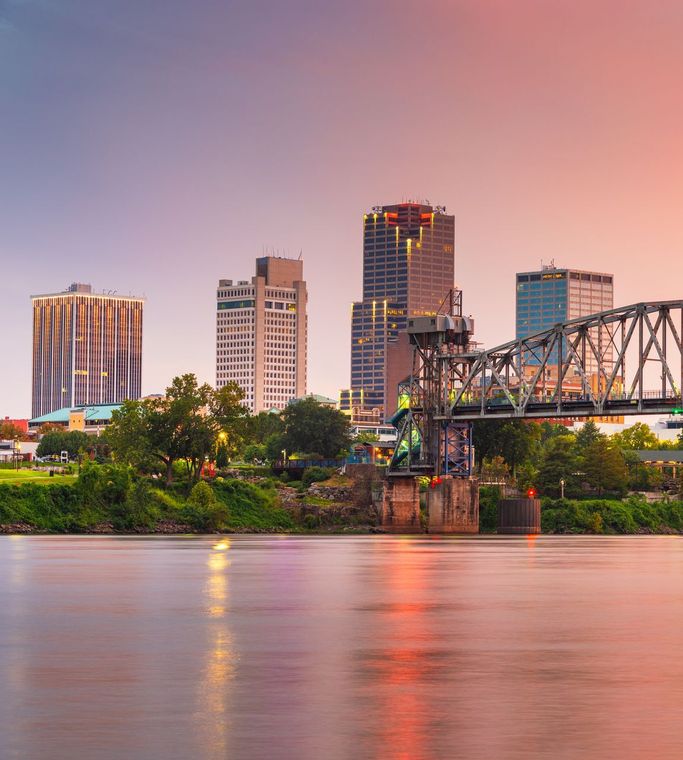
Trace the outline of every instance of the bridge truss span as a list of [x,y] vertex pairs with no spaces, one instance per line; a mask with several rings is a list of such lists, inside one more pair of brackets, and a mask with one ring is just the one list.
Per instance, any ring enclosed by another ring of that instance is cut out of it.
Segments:
[[402,391],[400,408],[392,420],[398,430],[398,444],[388,474],[445,473],[467,478],[472,466],[471,423],[480,419],[578,418],[619,416],[633,414],[666,414],[683,411],[683,300],[640,303],[559,323],[549,330],[486,350],[472,351],[472,321],[461,316],[461,298],[451,299],[451,314],[409,320],[408,331],[413,348],[413,370]]
[[554,418],[668,413],[681,405],[681,388],[683,384],[683,301],[641,303],[556,324],[552,329],[487,350],[448,357],[449,403],[444,416],[452,419],[467,420],[495,417],[499,418],[532,417]]

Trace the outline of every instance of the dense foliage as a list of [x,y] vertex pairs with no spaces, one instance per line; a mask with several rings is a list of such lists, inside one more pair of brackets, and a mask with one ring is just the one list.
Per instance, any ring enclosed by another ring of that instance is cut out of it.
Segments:
[[78,431],[53,430],[43,435],[40,441],[36,452],[39,457],[58,456],[64,451],[68,452],[69,458],[74,459],[82,451],[91,445],[92,438],[85,433]]
[[217,391],[207,384],[199,385],[194,375],[188,374],[174,379],[163,397],[124,402],[123,406],[112,414],[112,423],[107,433],[107,439],[118,462],[129,464],[144,472],[153,469],[155,464],[163,466],[167,483],[173,481],[174,463],[182,461],[192,482],[197,482],[206,460],[220,452],[224,459],[236,451],[243,439],[247,410],[242,404],[244,395],[239,386],[232,382]]
[[474,439],[479,475],[484,483],[515,483],[521,491],[533,486],[543,496],[558,497],[562,495],[569,497],[606,494],[621,497],[629,490],[651,490],[662,485],[664,478],[656,469],[642,464],[634,450],[683,448],[683,439],[668,444],[659,440],[645,424],[638,423],[620,433],[609,436],[602,434],[593,421],[588,421],[576,433],[558,424],[510,420],[500,421],[478,421],[474,426]]
[[240,530],[261,530],[280,531],[297,529],[290,514],[277,506],[275,489],[272,484],[256,485],[239,480],[219,479],[212,485],[200,480],[184,498],[181,488],[176,491],[158,488],[150,478],[140,477],[130,466],[109,464],[103,465],[89,464],[83,468],[75,485],[26,483],[21,485],[0,484],[0,525],[27,525],[41,531],[63,533],[76,533],[96,530],[126,532],[147,532],[169,523],[174,531],[210,532]]

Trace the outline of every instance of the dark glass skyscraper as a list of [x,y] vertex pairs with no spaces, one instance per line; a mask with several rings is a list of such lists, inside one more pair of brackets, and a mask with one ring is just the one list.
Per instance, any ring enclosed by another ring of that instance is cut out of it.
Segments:
[[[409,202],[373,208],[372,212],[364,215],[363,235],[363,300],[352,305],[351,385],[349,390],[341,393],[342,408],[357,405],[366,409],[381,408],[386,415],[394,410],[388,408],[396,391],[387,387],[387,360],[392,348],[398,345],[398,333],[405,329],[408,316],[434,314],[454,284],[454,216],[446,214],[444,207]],[[396,353],[398,361],[405,361],[406,351]],[[411,367],[405,366],[406,375]]]

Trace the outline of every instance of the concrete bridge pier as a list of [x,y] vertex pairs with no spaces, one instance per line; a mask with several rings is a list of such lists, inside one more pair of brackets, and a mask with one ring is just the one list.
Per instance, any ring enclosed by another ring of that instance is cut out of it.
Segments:
[[381,489],[376,498],[376,505],[379,514],[381,528],[390,533],[424,533],[420,520],[420,503],[419,484],[415,477],[409,476],[392,476],[385,480]]
[[428,489],[427,496],[428,524],[428,533],[433,534],[444,534],[453,533],[470,534],[479,532],[479,484],[476,478],[455,478],[446,474],[440,480]]

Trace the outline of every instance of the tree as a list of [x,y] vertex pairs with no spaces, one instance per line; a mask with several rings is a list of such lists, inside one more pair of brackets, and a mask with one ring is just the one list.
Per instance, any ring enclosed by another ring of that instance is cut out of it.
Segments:
[[540,436],[540,429],[537,424],[525,422],[520,420],[482,420],[474,422],[473,431],[473,439],[477,460],[480,466],[485,460],[501,456],[509,466],[514,475],[518,467],[533,458],[537,450]]
[[320,404],[311,397],[291,404],[281,413],[284,429],[281,441],[282,447],[289,452],[316,452],[325,458],[334,458],[342,452],[347,451],[351,443],[348,418],[340,411]]
[[656,449],[660,447],[660,441],[647,425],[641,422],[639,422],[619,433],[615,433],[612,437],[614,443],[624,450],[639,450]]
[[56,431],[64,431],[64,427],[60,424],[47,422],[42,424],[37,431],[39,436],[42,436],[49,432]]
[[259,414],[247,417],[245,426],[246,430],[245,435],[245,439],[248,443],[259,444],[265,444],[268,438],[273,435],[281,434],[283,431],[283,423],[280,414],[275,412],[260,412]]
[[378,442],[380,439],[377,434],[366,431],[362,431],[357,434],[353,440],[354,443],[362,444]]
[[106,435],[116,459],[143,469],[153,461],[165,468],[167,484],[172,482],[174,462],[185,462],[189,482],[196,482],[206,459],[224,448],[226,455],[240,443],[248,413],[242,405],[243,392],[234,382],[216,391],[207,384],[199,385],[194,374],[186,374],[173,379],[164,397],[137,401],[126,401],[119,410],[112,413],[112,423]]
[[89,445],[89,437],[86,433],[79,431],[67,431],[63,430],[57,431],[52,431],[47,433],[42,437],[36,450],[37,456],[42,457],[60,455],[62,451],[67,451],[70,459],[74,459],[79,453]]
[[268,459],[266,447],[264,444],[249,444],[244,449],[243,458],[245,462],[263,462]]
[[558,497],[561,492],[561,479],[565,482],[565,495],[570,495],[578,492],[578,486],[579,482],[577,477],[578,461],[575,451],[574,437],[570,435],[551,437],[545,448],[540,464],[538,475],[538,489],[540,494]]
[[496,483],[507,482],[510,476],[509,467],[502,456],[498,455],[490,459],[486,458],[482,464],[480,473],[482,482],[489,483]]
[[249,431],[249,412],[243,404],[245,394],[241,387],[233,381],[229,381],[226,385],[210,394],[209,403],[209,408],[211,416],[220,429],[218,434],[221,447],[224,447],[228,458],[234,457],[247,436]]
[[664,477],[661,471],[654,467],[646,464],[639,458],[635,451],[630,450],[626,450],[621,453],[623,453],[628,471],[628,488],[635,491],[651,491],[660,488],[664,481]]
[[620,493],[625,493],[628,479],[628,472],[623,452],[615,443],[603,436],[597,438],[587,445],[581,458],[581,465],[586,483],[594,489],[601,495],[606,491]]
[[578,453],[583,454],[588,447],[597,441],[606,438],[606,437],[599,429],[593,420],[589,419],[576,434],[575,440]]
[[558,437],[563,437],[569,434],[566,426],[558,423],[553,423],[548,421],[544,421],[539,425],[540,431],[540,443],[543,445],[552,439]]
[[12,422],[4,421],[0,423],[0,440],[24,441],[27,437],[23,430]]

